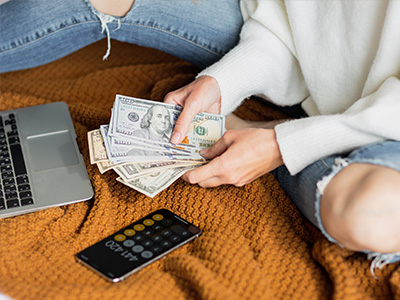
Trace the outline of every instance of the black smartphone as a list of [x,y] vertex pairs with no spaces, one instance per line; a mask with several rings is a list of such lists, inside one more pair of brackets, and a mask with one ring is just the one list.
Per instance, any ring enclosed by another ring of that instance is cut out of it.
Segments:
[[160,209],[125,227],[97,243],[83,250],[76,255],[77,260],[96,272],[111,282],[118,282],[137,271],[157,260],[181,246],[200,236],[201,232],[199,228],[166,209]]

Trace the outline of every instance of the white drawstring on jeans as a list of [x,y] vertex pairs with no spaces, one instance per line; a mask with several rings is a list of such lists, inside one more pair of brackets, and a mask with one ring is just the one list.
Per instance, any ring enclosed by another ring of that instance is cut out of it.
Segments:
[[119,18],[116,18],[112,16],[99,12],[100,13],[96,13],[96,14],[99,19],[101,23],[102,30],[101,32],[102,34],[105,30],[106,31],[107,39],[107,45],[108,45],[106,54],[103,56],[103,60],[106,60],[110,54],[111,46],[111,41],[110,32],[107,24],[117,20],[118,24],[118,26],[114,31],[119,29],[121,25],[121,22]]

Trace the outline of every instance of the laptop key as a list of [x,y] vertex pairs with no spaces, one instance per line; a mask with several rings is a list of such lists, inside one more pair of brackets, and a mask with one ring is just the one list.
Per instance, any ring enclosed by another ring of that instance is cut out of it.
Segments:
[[2,197],[0,197],[0,210],[5,209],[6,208],[4,198]]
[[20,143],[20,140],[18,136],[13,136],[9,138],[9,144],[11,145]]
[[1,166],[1,168],[0,169],[2,173],[5,172],[12,171],[12,169],[11,165],[4,165],[6,166]]
[[19,194],[21,198],[28,198],[32,197],[32,195],[31,191],[23,191],[25,192],[20,192]]
[[30,185],[28,184],[22,184],[18,185],[18,188],[19,192],[28,191],[30,191]]
[[14,178],[10,178],[3,180],[3,185],[5,186],[10,185],[14,185],[15,183]]
[[8,171],[8,172],[1,173],[3,174],[1,176],[3,180],[7,179],[8,178],[13,178],[14,176],[13,172],[12,171]]
[[4,187],[4,191],[6,194],[9,193],[15,192],[17,189],[15,185],[16,184],[13,184],[9,185],[5,185]]
[[18,196],[18,195],[16,191],[12,192],[5,192],[5,196],[6,200],[11,200],[9,199],[17,198]]
[[0,159],[10,158],[10,156],[8,152],[0,152]]
[[11,125],[16,123],[16,121],[14,118],[12,119],[5,120],[5,125]]
[[26,199],[21,199],[21,204],[22,206],[34,204],[34,202],[32,198],[24,198]]
[[12,131],[8,131],[7,134],[8,137],[17,136],[18,136],[18,131],[16,130],[10,130]]
[[11,153],[12,157],[15,174],[17,176],[25,174],[27,174],[27,172],[22,151],[20,144],[15,144],[10,146]]
[[3,166],[11,164],[11,162],[10,158],[3,158],[5,159],[0,159],[0,166]]
[[7,204],[7,208],[19,207],[20,206],[19,203],[18,199],[10,199],[12,200],[7,200],[6,202]]
[[28,177],[25,173],[25,175],[21,175],[17,177],[17,184],[19,185],[27,183],[29,183]]

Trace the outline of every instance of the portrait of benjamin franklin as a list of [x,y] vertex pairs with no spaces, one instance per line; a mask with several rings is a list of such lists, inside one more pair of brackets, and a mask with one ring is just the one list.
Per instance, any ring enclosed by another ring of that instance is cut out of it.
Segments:
[[[132,132],[132,136],[145,140],[149,141],[153,141],[161,143],[169,143],[172,126],[170,113],[169,113],[168,109],[161,105],[153,105],[148,109],[146,113],[143,117],[140,124],[141,129]],[[134,149],[129,152],[130,155],[150,156],[159,155],[166,155],[161,152],[163,151],[145,150]]]

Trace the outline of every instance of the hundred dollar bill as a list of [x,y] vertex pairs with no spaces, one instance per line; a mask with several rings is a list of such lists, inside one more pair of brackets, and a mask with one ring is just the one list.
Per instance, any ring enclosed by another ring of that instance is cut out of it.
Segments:
[[176,151],[169,151],[166,148],[159,146],[158,147],[147,144],[144,142],[139,142],[130,140],[126,141],[127,140],[113,138],[109,133],[110,132],[109,125],[100,125],[100,132],[103,138],[103,142],[108,157],[118,156],[119,153],[125,153],[132,149],[137,149],[153,151],[166,151],[172,153],[176,153]]
[[153,147],[150,145],[145,145],[147,144],[143,142],[141,143],[135,143],[135,141],[129,140],[129,142],[126,141],[122,139],[116,139],[114,138],[109,134],[110,130],[110,126],[108,125],[100,125],[100,132],[103,138],[104,144],[107,154],[109,158],[113,156],[112,154],[116,154],[120,152],[124,153],[125,152],[130,150],[131,149],[135,148],[142,149],[147,150],[145,149],[160,150],[164,150],[164,148],[160,147]]
[[201,159],[201,156],[198,154],[179,154],[169,151],[163,151],[156,149],[150,148],[143,146],[134,147],[127,145],[123,147],[113,148],[110,140],[111,138],[108,134],[108,125],[101,125],[100,130],[103,137],[104,143],[106,150],[108,158],[112,163],[117,164],[125,162],[135,162],[158,161],[164,161],[182,159]]
[[146,176],[140,177],[136,179],[128,181],[124,181],[121,177],[117,178],[118,181],[152,198],[162,191],[168,187],[186,172],[191,168],[189,167],[182,167],[180,168],[176,168],[170,169],[160,172],[150,174]]
[[175,123],[181,112],[182,108],[178,106],[164,103],[117,95],[114,103],[112,121],[110,124],[110,133],[112,136],[126,138],[144,140],[160,144],[167,144],[171,147],[179,147],[183,149],[197,148],[197,152],[204,148],[208,147],[215,143],[223,134],[225,130],[225,119],[223,116],[204,113],[197,114],[191,123],[189,131],[183,142],[177,146],[170,143],[170,139]]
[[107,161],[108,157],[104,146],[104,142],[101,134],[99,129],[96,129],[91,131],[87,133],[88,137],[89,152],[91,164],[95,164],[102,161]]
[[110,145],[112,149],[119,149],[128,147],[135,148],[139,148],[144,150],[148,149],[149,150],[167,152],[173,154],[180,154],[187,155],[193,153],[197,152],[193,151],[182,149],[176,147],[172,147],[167,144],[162,145],[162,144],[153,143],[149,141],[135,139],[124,138],[118,137],[118,138],[111,136],[109,133],[108,135],[110,138]]

